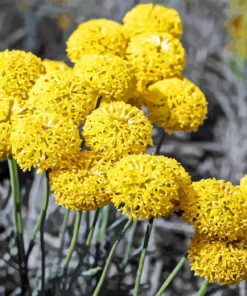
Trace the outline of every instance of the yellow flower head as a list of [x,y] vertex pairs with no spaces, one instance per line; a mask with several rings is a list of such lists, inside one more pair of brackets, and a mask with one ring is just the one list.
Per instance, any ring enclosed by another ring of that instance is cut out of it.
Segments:
[[0,121],[0,160],[3,160],[7,158],[11,153],[10,135],[11,133],[11,124],[7,121],[8,122],[4,122]]
[[57,113],[61,118],[72,119],[77,124],[82,123],[87,115],[90,114],[95,107],[97,96],[92,88],[78,77],[67,71],[53,71],[41,76],[30,91],[27,103],[27,107],[37,113]]
[[112,202],[122,213],[126,214],[130,217],[139,220],[143,219],[156,218],[163,216],[167,216],[173,212],[179,199],[183,185],[190,181],[188,176],[183,172],[183,168],[174,160],[163,156],[141,155],[133,155],[125,157],[116,163],[110,171],[108,175],[110,186],[112,193]]
[[185,198],[181,200],[183,213],[183,218],[188,222],[194,225],[195,228],[198,232],[214,238],[232,240],[239,239],[246,236],[247,228],[247,198],[241,193],[240,188],[231,184],[232,183],[220,180],[210,179],[207,179],[196,182],[195,181],[187,193]]
[[154,123],[162,127],[166,132],[171,133],[175,131],[196,131],[206,118],[207,110],[207,102],[203,93],[197,86],[187,79],[180,79],[174,77],[157,82],[149,87],[149,91],[146,98],[146,103],[148,107],[150,118]]
[[190,261],[191,268],[195,273],[195,275],[203,277],[211,283],[218,283],[222,285],[228,285],[235,284],[247,279],[247,241],[237,241],[231,242],[214,240],[210,240],[206,237],[201,235],[196,234],[191,243],[189,249],[188,253],[189,253],[188,257]]
[[123,26],[118,23],[111,20],[101,19],[94,19],[81,24],[76,29],[69,38],[67,42],[67,51],[69,59],[74,62],[78,62],[84,54],[111,54],[119,56],[124,56],[127,43],[127,39],[124,32]]
[[49,175],[52,189],[53,190],[56,202],[70,210],[91,211],[102,207],[110,202],[110,197],[107,191],[107,174],[110,164],[98,156],[91,152],[82,153],[71,156],[64,162],[59,163],[57,167],[53,169]]
[[77,126],[70,120],[62,118],[60,115],[52,114],[41,115],[33,114],[35,115],[24,116],[16,119],[11,135],[12,152],[20,167],[25,171],[37,166],[40,172],[54,167],[67,155],[78,153],[80,150],[80,146],[81,142]]
[[247,175],[245,175],[245,177],[244,175],[240,181],[240,189],[243,195],[247,198]]
[[83,55],[79,63],[75,64],[74,70],[75,74],[81,78],[84,81],[88,82],[98,93],[98,95],[102,97],[103,101],[110,101],[114,100],[119,101],[126,101],[134,93],[136,85],[136,80],[127,62],[116,56],[110,55],[103,55],[92,54],[88,55]]
[[162,33],[165,32],[169,33],[175,37],[180,38],[182,34],[182,22],[178,12],[174,9],[165,7],[160,5],[155,5],[151,3],[146,4],[140,4],[136,6],[130,11],[126,14],[123,20],[125,28],[129,36],[133,37],[134,36],[139,35],[143,33],[154,32],[158,32]]
[[160,80],[171,77],[177,76],[181,76],[181,73],[185,65],[185,51],[180,41],[167,33],[148,33],[136,36],[131,39],[126,51],[126,57],[135,72],[137,80],[137,90],[140,92],[146,91],[148,86]]
[[123,102],[112,102],[114,103],[104,104],[94,111],[87,117],[83,130],[83,136],[88,147],[97,152],[100,152],[109,155],[120,157],[127,154],[144,152],[148,145],[152,145],[152,127],[149,121],[142,111],[135,107]]
[[61,61],[54,60],[44,59],[42,62],[45,68],[47,74],[49,72],[58,70],[61,71],[71,70],[71,69],[65,62]]
[[31,53],[18,50],[14,50],[10,51],[7,50],[0,52],[0,89],[2,89],[6,97],[11,97],[20,104],[22,101],[27,99],[29,90],[33,85],[40,75],[44,73],[45,69],[40,59]]

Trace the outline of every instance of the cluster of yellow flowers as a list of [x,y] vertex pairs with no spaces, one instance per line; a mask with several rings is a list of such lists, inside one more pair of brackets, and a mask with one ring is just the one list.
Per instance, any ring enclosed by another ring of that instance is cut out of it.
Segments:
[[[67,43],[67,55],[74,64],[73,69],[59,61],[41,60],[32,54],[19,51],[5,51],[0,53],[0,159],[13,156],[24,171],[36,167],[39,172],[48,171],[51,185],[57,203],[71,210],[88,211],[98,209],[111,202],[123,213],[134,219],[147,219],[165,216],[182,209],[184,219],[195,226],[197,234],[191,245],[189,255],[193,268],[197,274],[204,276],[210,280],[225,283],[236,282],[246,277],[246,247],[243,235],[247,228],[247,207],[244,186],[237,187],[222,181],[208,180],[192,183],[190,176],[176,160],[162,156],[144,154],[148,145],[152,145],[152,123],[159,125],[168,133],[179,131],[196,131],[206,118],[207,104],[205,97],[201,90],[181,74],[185,65],[185,51],[179,39],[182,33],[182,22],[176,10],[153,4],[139,4],[125,15],[122,25],[110,20],[98,19],[83,23],[72,33]],[[149,113],[149,120],[142,110],[141,106],[146,106]],[[221,277],[225,271],[224,281]]]

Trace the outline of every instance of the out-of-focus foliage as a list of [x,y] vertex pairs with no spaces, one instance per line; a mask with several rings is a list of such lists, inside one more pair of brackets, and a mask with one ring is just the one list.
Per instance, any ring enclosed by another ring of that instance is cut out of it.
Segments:
[[[229,5],[229,1],[201,0],[174,0],[166,1],[160,0],[154,2],[176,8],[181,15],[184,26],[184,33],[182,43],[186,50],[186,62],[185,76],[199,86],[206,95],[209,109],[208,118],[197,134],[177,133],[171,136],[167,136],[161,149],[161,154],[176,158],[192,175],[194,181],[209,177],[221,178],[237,183],[247,170],[247,87],[246,83],[247,73],[244,58],[229,52],[228,44],[243,37],[244,31],[238,31],[244,23],[239,15],[246,11]],[[148,1],[120,0],[0,0],[0,49],[21,49],[32,51],[42,58],[61,60],[68,62],[65,51],[65,41],[78,24],[92,18],[107,18],[120,21],[126,12],[138,3]],[[187,248],[188,241],[193,233],[192,228],[179,222],[176,216],[168,220],[156,220],[143,272],[141,296],[153,296],[156,290],[172,270]],[[0,189],[0,295],[18,293],[16,282],[16,250],[14,246],[12,226],[12,202],[6,164],[1,162],[0,167],[1,184]],[[54,288],[56,269],[60,270],[70,242],[74,223],[74,212],[69,215],[68,228],[64,238],[65,251],[61,251],[59,235],[65,210],[57,207],[51,198],[49,205],[45,230],[45,240],[47,252],[47,279],[48,287]],[[89,261],[81,261],[81,272],[73,287],[73,295],[90,295],[100,273],[97,267],[102,265],[111,245],[121,226],[121,218],[111,213],[109,220],[109,229],[113,229],[113,233],[107,231],[104,244],[94,240],[94,246]],[[143,235],[144,226],[138,224],[133,246],[134,251],[125,270],[122,270],[121,263],[127,240],[120,245],[102,295],[127,295],[133,286],[140,250],[137,240]],[[31,173],[21,176],[24,223],[26,228],[25,235],[31,233],[39,212],[43,181],[42,176]],[[167,290],[166,296],[195,296],[200,283],[185,266]],[[38,288],[33,292],[36,296],[41,284],[35,281],[36,274],[40,275],[40,267],[36,265],[40,258],[40,249],[38,240],[29,259],[30,277],[33,286]],[[209,291],[210,295],[229,295],[246,296],[246,284],[242,284],[228,287],[214,285]],[[80,247],[83,243],[91,215],[84,215],[79,236],[78,247],[71,261],[71,270],[75,268],[83,254]],[[160,134],[158,127],[154,132],[154,139],[157,144]],[[232,36],[228,31],[228,24],[232,24],[230,32],[238,32]],[[35,175],[33,186],[30,182]],[[242,1],[230,1],[236,4]]]

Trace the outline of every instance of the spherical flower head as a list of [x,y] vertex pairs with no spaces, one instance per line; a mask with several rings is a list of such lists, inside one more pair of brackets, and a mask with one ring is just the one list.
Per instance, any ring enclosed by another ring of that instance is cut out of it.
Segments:
[[88,147],[89,147],[94,151],[109,155],[116,157],[121,157],[127,154],[140,153],[145,151],[148,145],[152,145],[152,126],[141,110],[123,102],[112,102],[114,103],[104,104],[94,111],[87,117],[83,130],[83,136]]
[[99,158],[100,157],[91,152],[80,152],[82,153],[70,156],[65,162],[63,161],[49,173],[52,191],[53,190],[56,202],[70,210],[89,211],[98,209],[104,206],[110,202],[110,196],[107,190],[108,181],[107,180],[107,172],[109,169],[110,163]]
[[10,51],[6,50],[1,52],[0,53],[0,87],[4,92],[6,97],[11,97],[20,104],[22,101],[27,99],[28,93],[30,89],[41,74],[45,73],[45,69],[40,59],[31,53],[18,50],[14,50]]
[[74,122],[70,120],[62,118],[59,115],[53,114],[40,115],[34,114],[17,118],[13,126],[11,136],[12,152],[19,165],[24,171],[29,170],[33,167],[37,167],[39,172],[41,172],[55,167],[66,155],[79,153],[81,142],[78,129]]
[[101,19],[94,19],[81,24],[76,29],[69,38],[67,42],[67,50],[68,56],[70,60],[76,63],[79,61],[84,54],[111,54],[116,55],[122,57],[124,56],[127,43],[127,38],[126,38],[123,26],[118,23],[111,20]]
[[168,134],[176,131],[196,131],[203,123],[207,114],[207,101],[202,91],[193,83],[187,79],[181,79],[174,77],[157,82],[149,87],[149,91],[146,97],[146,103],[148,107],[149,114],[151,121],[164,129]]
[[181,76],[181,73],[185,65],[185,51],[180,41],[167,33],[146,33],[144,34],[133,37],[130,41],[126,51],[126,58],[132,66],[137,79],[137,89],[139,92],[143,92],[147,90],[148,86],[160,80],[171,77],[177,76]]
[[56,70],[63,71],[72,70],[65,62],[61,61],[46,59],[45,58],[42,62],[45,68],[46,72],[47,73],[53,71],[58,71]]
[[140,4],[136,6],[126,14],[123,20],[125,28],[129,36],[133,37],[134,36],[150,32],[158,32],[162,33],[165,32],[170,34],[177,38],[180,38],[182,34],[182,22],[178,12],[174,9],[165,7],[160,5],[155,5],[151,3],[146,4]]
[[83,80],[90,84],[97,91],[99,96],[101,96],[103,101],[125,101],[132,96],[135,90],[136,84],[136,79],[126,61],[116,56],[110,55],[103,55],[91,54],[89,55],[83,55],[80,61],[75,65],[74,70],[75,74]]
[[233,240],[242,238],[246,236],[247,226],[247,198],[242,194],[240,189],[229,182],[227,182],[220,180],[210,179],[207,179],[196,182],[195,181],[187,193],[185,198],[181,202],[181,207],[183,211],[183,218],[188,222],[194,225],[195,228],[198,232],[213,238]]
[[144,219],[156,218],[170,215],[175,210],[174,201],[178,199],[179,191],[179,184],[172,168],[170,167],[166,157],[160,156],[153,156],[148,154],[146,155],[132,155],[123,158],[115,164],[108,174],[109,182],[112,193],[112,201],[116,208],[120,210],[123,214],[127,214],[131,218],[139,220]]
[[26,105],[29,109],[41,114],[55,113],[62,118],[73,120],[76,124],[80,124],[84,122],[85,118],[95,107],[97,99],[97,95],[94,90],[86,83],[69,71],[51,71],[46,74],[41,76],[30,91],[28,100]]
[[10,139],[11,129],[11,125],[8,121],[6,122],[0,122],[0,160],[5,160],[11,153],[11,146]]
[[191,243],[189,248],[188,255],[189,261],[190,259],[191,268],[195,273],[195,275],[203,277],[211,283],[218,283],[222,285],[230,285],[235,284],[247,279],[247,244],[246,240],[229,242],[227,241],[211,240],[204,236],[196,234]]

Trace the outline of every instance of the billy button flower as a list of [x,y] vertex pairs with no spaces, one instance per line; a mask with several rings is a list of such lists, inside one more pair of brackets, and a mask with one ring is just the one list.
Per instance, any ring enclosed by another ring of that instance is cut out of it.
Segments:
[[57,70],[64,71],[68,70],[72,70],[65,62],[56,60],[45,59],[41,61],[44,66],[46,71],[46,73]]
[[151,3],[145,4],[140,4],[136,6],[126,14],[123,20],[124,24],[124,28],[125,28],[128,35],[132,37],[143,33],[154,32],[158,32],[162,33],[164,32],[169,33],[175,37],[180,38],[182,34],[182,22],[178,12],[174,9],[165,7],[160,5],[155,5]]
[[53,191],[56,202],[70,210],[85,211],[89,211],[98,209],[104,206],[110,202],[110,196],[107,190],[107,172],[111,166],[111,162],[92,152],[83,152],[70,156],[65,160],[63,160],[53,169],[49,175],[50,177],[51,187]]
[[20,166],[24,171],[29,170],[33,167],[37,167],[39,172],[45,171],[54,167],[67,155],[78,153],[80,150],[81,141],[77,127],[72,120],[65,119],[60,115],[48,113],[50,114],[35,114],[22,116],[15,118],[11,135],[12,152],[14,157]]
[[27,99],[29,90],[33,85],[40,75],[45,73],[45,68],[42,63],[40,59],[31,53],[18,50],[14,50],[10,51],[6,50],[1,52],[0,53],[0,88],[4,93],[5,97],[12,97],[14,101],[21,105]]
[[62,118],[72,120],[76,124],[80,124],[84,122],[86,116],[94,109],[97,99],[97,95],[93,89],[85,82],[81,78],[77,77],[71,71],[57,71],[48,72],[47,74],[41,76],[30,91],[29,96],[26,106],[35,113],[45,114],[46,113],[55,113]]
[[145,33],[131,38],[126,51],[126,58],[132,67],[137,79],[137,91],[141,93],[147,91],[148,86],[160,80],[171,77],[177,76],[181,76],[181,72],[183,71],[185,64],[185,51],[180,41],[168,33]]
[[123,214],[127,214],[131,218],[138,220],[156,218],[163,216],[167,216],[174,212],[179,199],[183,197],[183,185],[187,186],[190,181],[190,177],[176,160],[161,156],[154,156],[146,154],[148,155],[133,155],[125,157],[116,163],[110,171],[108,175],[110,186],[112,193],[112,201],[116,208],[120,210]]
[[103,19],[94,19],[81,24],[80,24],[76,30],[72,33],[67,42],[67,50],[68,56],[72,62],[77,63],[81,58],[85,54],[111,54],[119,56],[124,56],[127,43],[127,39],[124,31],[123,26],[118,23],[111,20]]
[[193,183],[183,200],[181,200],[181,207],[183,211],[183,219],[195,226],[196,231],[209,237],[220,239],[224,239],[232,241],[234,240],[241,239],[246,236],[247,228],[247,201],[246,196],[240,190],[239,186],[235,186],[229,182],[226,182],[222,180],[209,179],[206,179]]
[[74,68],[74,73],[80,78],[87,83],[93,88],[97,91],[98,95],[102,97],[102,101],[108,101],[106,102],[117,101],[127,101],[134,93],[136,85],[136,80],[127,62],[120,58],[116,56],[110,55],[103,55],[92,54],[88,55],[82,55],[80,62],[77,63]]
[[142,111],[137,108],[123,102],[115,102],[107,104],[105,103],[95,110],[87,117],[83,130],[83,136],[87,146],[91,148],[94,151],[102,153],[109,156],[110,155],[115,158],[119,158],[125,155],[133,153],[140,153],[145,151],[148,145],[152,145],[152,125]]
[[221,241],[214,239],[209,239],[202,235],[196,234],[191,243],[189,247],[188,253],[188,257],[191,265],[191,269],[195,272],[195,275],[203,277],[210,283],[218,283],[222,285],[230,285],[235,284],[247,279],[247,240],[228,242],[230,241]]
[[203,123],[207,114],[207,102],[203,93],[197,86],[187,79],[181,79],[174,77],[157,82],[149,87],[149,91],[146,96],[145,101],[148,108],[149,114],[151,121],[164,129],[168,134],[176,131],[196,131]]

